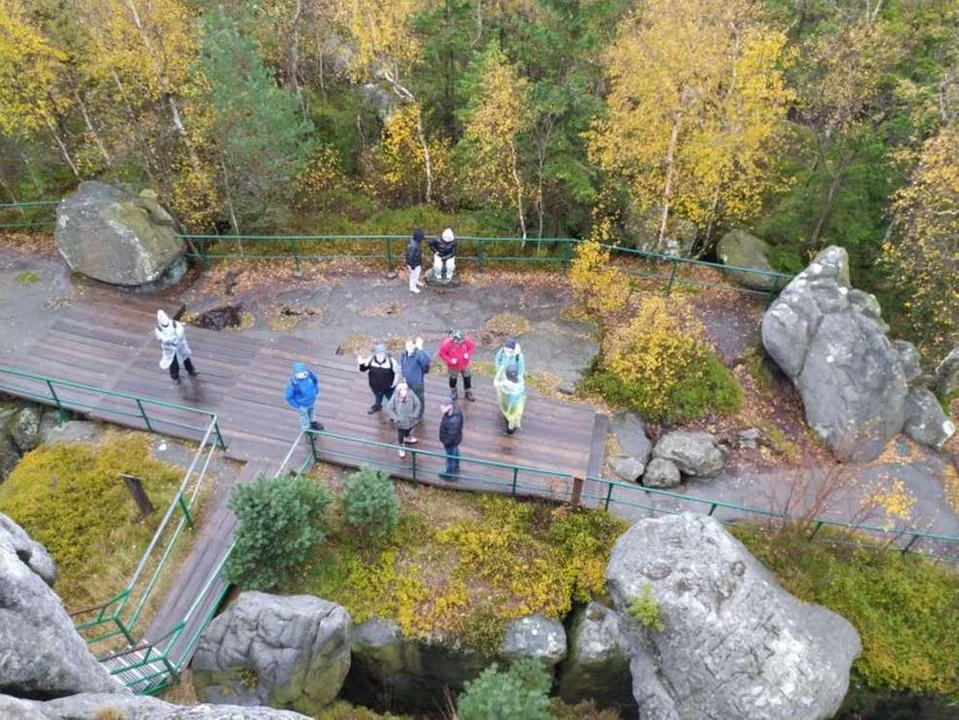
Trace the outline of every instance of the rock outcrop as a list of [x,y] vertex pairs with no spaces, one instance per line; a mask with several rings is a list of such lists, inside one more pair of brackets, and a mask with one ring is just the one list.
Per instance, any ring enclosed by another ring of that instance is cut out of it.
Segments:
[[[723,264],[741,268],[749,268],[770,273],[775,273],[767,258],[769,247],[765,241],[746,231],[740,229],[731,231],[722,237],[717,246],[717,256]],[[738,284],[751,289],[769,291],[784,284],[782,279],[777,276],[729,269],[725,273]]]
[[920,361],[920,357],[918,351],[912,343],[902,340],[893,340],[892,344],[899,358],[903,371],[904,378],[907,383],[911,383],[922,375]]
[[541,615],[533,615],[514,620],[508,624],[500,651],[503,657],[509,659],[532,658],[540,660],[545,666],[553,667],[566,656],[567,646],[567,639],[564,626],[558,621],[548,619]]
[[662,207],[654,207],[644,209],[631,202],[626,210],[623,223],[623,239],[625,245],[643,251],[689,258],[698,235],[698,227],[691,221],[672,214],[669,219],[667,236],[660,242],[659,234],[662,217]]
[[157,201],[155,194],[145,191],[139,196],[99,182],[82,182],[74,194],[61,201],[57,210],[56,242],[59,251],[72,270],[104,282],[121,286],[150,286],[165,279],[174,280],[185,269],[183,240],[177,236],[177,222]]
[[725,464],[726,453],[716,437],[708,433],[696,431],[675,431],[663,435],[656,444],[653,450],[653,457],[671,461],[679,470],[683,476],[704,479],[713,478],[721,472]]
[[8,696],[0,695],[0,716],[6,720],[110,720],[122,718],[126,720],[308,720],[307,716],[294,712],[261,707],[213,705],[178,706],[152,697],[110,694],[79,694],[45,702],[22,700]]
[[607,459],[611,472],[618,478],[627,482],[636,482],[642,477],[647,467],[636,458],[625,456],[614,456]]
[[937,367],[935,372],[934,389],[937,394],[945,396],[950,394],[959,390],[959,347],[956,347],[947,355]]
[[906,397],[904,408],[905,416],[904,433],[913,440],[938,450],[956,433],[956,426],[944,412],[937,399],[933,393],[927,389],[921,388],[911,388]]
[[38,446],[41,441],[41,424],[43,409],[37,406],[28,405],[21,408],[14,416],[10,422],[9,429],[11,437],[21,453],[26,453]]
[[[677,720],[689,718],[735,718],[739,720],[814,720],[831,717],[839,708],[848,687],[850,665],[862,649],[857,633],[845,619],[822,607],[801,602],[782,589],[770,572],[713,518],[685,513],[637,522],[616,541],[607,570],[607,588],[624,618],[630,645],[633,693],[643,718]],[[664,629],[646,628],[626,615],[627,609],[648,585],[664,624]]]
[[811,264],[786,287],[762,317],[762,336],[765,349],[798,389],[803,399],[807,423],[826,441],[840,461],[868,461],[878,456],[889,439],[902,430],[904,419],[903,407],[906,394],[906,377],[898,352],[886,336],[887,327],[881,318],[881,310],[875,297],[850,287],[847,252],[834,246],[822,251]]
[[653,458],[645,470],[642,480],[643,486],[658,488],[669,488],[679,486],[682,478],[679,468],[672,461],[662,458]]
[[621,627],[621,619],[617,612],[601,604],[593,602],[576,612],[572,621],[569,636],[569,654],[560,667],[557,694],[572,705],[584,700],[593,700],[602,707],[616,708],[624,718],[636,717],[638,710],[632,691],[630,672],[629,646]]
[[652,452],[652,444],[647,435],[644,421],[636,414],[624,412],[618,412],[611,420],[611,430],[622,455],[610,457],[608,462],[613,473],[622,480],[631,482],[639,480],[644,473]]
[[55,573],[52,562],[46,552],[9,518],[0,514],[0,653],[0,693],[20,698],[44,700],[85,692],[117,692],[123,689],[96,660],[76,631],[60,600],[49,587]]
[[350,666],[350,636],[352,624],[348,612],[341,606],[313,596],[278,596],[257,592],[243,592],[226,611],[212,621],[200,638],[192,661],[193,681],[199,697],[207,702],[223,704],[264,705],[293,709],[313,716],[334,700],[341,688]]

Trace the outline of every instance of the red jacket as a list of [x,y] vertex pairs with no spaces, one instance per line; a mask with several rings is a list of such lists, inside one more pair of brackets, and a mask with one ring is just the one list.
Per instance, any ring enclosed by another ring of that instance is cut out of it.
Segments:
[[439,347],[438,354],[441,359],[450,370],[459,371],[469,368],[475,348],[475,343],[471,338],[467,336],[460,345],[456,343],[449,337],[442,341]]

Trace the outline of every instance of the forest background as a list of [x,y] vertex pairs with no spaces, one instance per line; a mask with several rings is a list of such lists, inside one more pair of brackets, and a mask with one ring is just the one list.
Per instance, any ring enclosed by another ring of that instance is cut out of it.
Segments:
[[0,0],[0,202],[59,198],[84,178],[153,188],[190,231],[230,233],[407,233],[417,224],[434,233],[450,224],[462,235],[587,238],[628,243],[642,223],[659,243],[694,228],[693,256],[713,258],[718,239],[731,228],[746,228],[769,242],[774,268],[796,273],[825,245],[840,244],[851,253],[853,284],[877,293],[895,329],[938,357],[959,337],[959,0],[313,0]]

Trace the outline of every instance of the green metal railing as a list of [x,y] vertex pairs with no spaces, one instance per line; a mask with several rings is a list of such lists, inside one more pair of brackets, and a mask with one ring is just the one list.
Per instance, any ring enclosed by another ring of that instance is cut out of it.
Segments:
[[820,537],[821,528],[837,528],[848,532],[850,543],[866,539],[884,549],[936,559],[959,561],[959,536],[899,527],[887,527],[862,523],[851,523],[823,517],[800,518],[773,511],[597,477],[574,478],[566,474],[546,469],[486,460],[465,456],[461,458],[462,469],[454,483],[442,482],[441,474],[445,468],[445,453],[406,447],[407,459],[397,457],[400,446],[324,431],[305,431],[292,445],[281,467],[281,471],[292,465],[297,472],[306,472],[317,462],[322,461],[350,467],[368,465],[404,479],[442,484],[453,489],[494,492],[604,509],[634,519],[637,511],[653,514],[671,514],[689,510],[714,517],[727,524],[745,519],[782,524],[804,522],[810,529],[810,541]]
[[12,203],[0,203],[0,232],[7,230],[13,230],[52,226],[56,224],[55,209],[60,201],[28,201]]
[[[199,439],[211,425],[216,443],[221,448],[226,448],[215,414],[209,411],[122,392],[108,390],[95,386],[17,370],[0,365],[0,392],[24,398],[57,408],[62,423],[68,410],[88,415],[92,411],[126,425],[136,427],[142,422],[143,428],[152,433],[167,429],[189,430]],[[196,423],[185,422],[174,414],[203,418]]]

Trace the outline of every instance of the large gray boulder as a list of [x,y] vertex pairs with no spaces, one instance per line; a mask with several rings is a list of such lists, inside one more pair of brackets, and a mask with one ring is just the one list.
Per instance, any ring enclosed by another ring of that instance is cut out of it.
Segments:
[[[799,601],[781,588],[772,574],[714,519],[689,512],[677,515],[638,521],[615,542],[606,574],[608,591],[624,618],[631,655],[632,689],[642,717],[652,720],[706,720],[712,718],[735,718],[739,720],[814,720],[831,717],[839,708],[848,688],[850,666],[862,649],[856,630],[842,617],[819,606]],[[646,628],[626,615],[631,603],[645,592],[651,592],[664,624],[664,629]]]
[[6,720],[121,720],[220,720],[308,720],[307,716],[298,713],[270,708],[229,705],[210,705],[180,706],[147,696],[108,694],[80,694],[44,702],[22,700],[0,694],[0,716]]
[[257,592],[244,592],[220,615],[212,621],[200,638],[192,661],[193,681],[199,697],[205,701],[217,704],[265,705],[293,709],[313,716],[334,700],[341,688],[350,666],[350,636],[352,624],[348,612],[341,606],[313,596],[278,596]]
[[552,667],[565,657],[567,649],[567,639],[564,626],[559,622],[537,614],[520,618],[508,623],[500,653],[504,658],[510,659],[533,658],[541,661],[544,665]]
[[869,461],[878,456],[888,440],[902,429],[904,418],[903,407],[907,388],[905,373],[898,353],[886,336],[887,327],[881,318],[881,310],[874,296],[850,288],[847,251],[835,245],[822,251],[811,264],[788,285],[765,313],[762,320],[762,336],[765,349],[798,389],[803,399],[807,423],[823,438],[840,461]]
[[123,286],[138,286],[156,284],[171,270],[185,268],[183,260],[185,249],[184,241],[177,236],[177,221],[155,200],[155,195],[146,191],[139,196],[99,182],[89,181],[81,183],[77,191],[60,202],[57,212],[56,241],[58,250],[72,270],[107,283]]
[[75,629],[60,600],[47,584],[54,575],[53,564],[48,555],[31,540],[22,529],[6,516],[0,515],[0,659],[0,693],[22,698],[45,700],[83,692],[116,692],[124,690],[97,661]]
[[944,412],[935,395],[927,389],[921,388],[911,388],[906,396],[904,433],[913,440],[938,450],[956,433],[956,426]]
[[671,213],[667,226],[666,237],[660,242],[659,234],[662,217],[662,208],[655,206],[645,209],[631,201],[624,214],[623,225],[623,237],[624,245],[646,252],[650,252],[680,257],[690,257],[698,235],[698,229],[695,223]]
[[[769,248],[767,243],[758,237],[744,230],[738,229],[731,231],[722,237],[717,246],[717,256],[724,265],[753,269],[771,273],[776,272],[767,259]],[[758,290],[769,291],[784,284],[781,278],[773,275],[728,269],[724,272],[737,283],[745,287]]]
[[17,465],[21,457],[19,450],[11,437],[0,428],[0,483],[5,480]]
[[592,602],[576,612],[572,620],[569,636],[569,650],[567,658],[559,667],[557,693],[566,701],[573,704],[586,700],[593,700],[602,707],[610,707],[619,710],[623,717],[636,717],[638,710],[632,694],[629,648],[621,627],[621,619],[617,612],[599,603]]
[[920,377],[922,373],[919,352],[913,344],[904,340],[898,339],[891,342],[896,352],[903,370],[904,378],[908,384]]
[[616,456],[607,459],[611,472],[618,478],[627,482],[637,482],[643,476],[646,466],[636,458],[625,456]]
[[679,486],[682,479],[680,471],[673,461],[662,458],[653,458],[648,465],[642,478],[642,485],[655,488],[669,488]]
[[959,390],[959,347],[956,347],[947,355],[937,367],[935,373],[934,389],[937,394],[945,396],[950,394]]
[[41,441],[41,430],[42,408],[28,405],[20,409],[11,420],[8,426],[11,437],[21,453],[25,453],[37,447]]
[[725,466],[726,452],[716,437],[706,432],[694,431],[675,431],[663,435],[656,444],[653,450],[653,457],[672,461],[684,476],[707,479],[717,476]]

